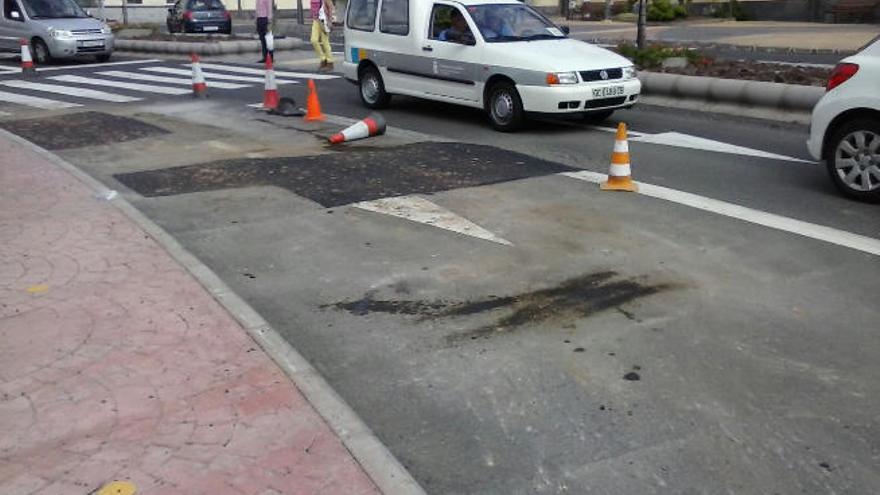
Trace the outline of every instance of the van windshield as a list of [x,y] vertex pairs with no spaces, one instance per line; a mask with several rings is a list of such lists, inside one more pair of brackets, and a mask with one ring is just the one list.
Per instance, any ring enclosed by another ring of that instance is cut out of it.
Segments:
[[546,18],[529,7],[521,4],[493,4],[489,5],[470,6],[467,9],[480,31],[486,42],[503,42],[526,41],[545,39],[561,39],[566,37],[562,31]]
[[88,18],[87,14],[72,0],[23,0],[24,7],[29,17],[33,19],[52,19],[75,18]]

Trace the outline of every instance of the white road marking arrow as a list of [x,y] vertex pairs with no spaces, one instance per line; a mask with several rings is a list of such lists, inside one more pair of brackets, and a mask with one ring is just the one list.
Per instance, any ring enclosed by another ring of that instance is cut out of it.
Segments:
[[512,246],[510,242],[458,215],[449,210],[418,196],[403,196],[392,198],[386,198],[354,204],[350,206],[368,211],[389,215],[443,229],[500,244]]

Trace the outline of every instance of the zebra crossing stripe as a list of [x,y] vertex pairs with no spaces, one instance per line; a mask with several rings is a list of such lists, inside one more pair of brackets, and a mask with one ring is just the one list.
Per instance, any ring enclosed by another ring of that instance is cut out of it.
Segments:
[[119,89],[125,89],[134,91],[158,94],[177,95],[187,94],[192,91],[188,89],[143,84],[92,78],[72,75],[64,75],[60,76],[53,76],[48,79],[66,82],[108,87]]
[[[259,83],[264,83],[265,79],[264,77],[247,76],[211,73],[203,71],[204,77],[209,80],[222,80],[248,82]],[[187,69],[179,69],[164,67],[147,67],[140,70],[168,74],[184,75],[191,74],[191,71]],[[298,81],[288,81],[276,80],[276,84],[298,84]],[[201,63],[203,69],[205,64]],[[216,86],[217,83],[212,84]]]
[[[206,63],[201,63],[202,69],[211,69],[244,74],[264,75],[265,71],[262,69],[240,67],[220,64]],[[334,75],[296,72],[295,72],[274,70],[277,77],[288,77],[304,79],[323,80],[336,79],[341,76]]]
[[28,90],[60,94],[82,98],[118,103],[122,103],[140,101],[140,98],[76,87],[50,84],[39,83],[19,80],[11,80],[9,81],[0,81],[0,84],[10,87]]
[[83,105],[36,97],[0,91],[0,101],[10,103],[37,108],[48,110],[53,110],[79,107]]
[[[192,78],[182,78],[166,77],[132,72],[116,71],[106,71],[104,72],[98,72],[99,75],[118,78],[138,80],[149,82],[163,83],[187,86],[192,86]],[[250,87],[250,85],[216,82],[212,81],[209,87],[221,89],[238,89]]]

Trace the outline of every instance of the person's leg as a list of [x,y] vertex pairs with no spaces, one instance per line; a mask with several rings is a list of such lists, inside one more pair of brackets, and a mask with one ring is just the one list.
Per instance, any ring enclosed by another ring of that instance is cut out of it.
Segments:
[[322,35],[321,40],[321,44],[323,52],[323,59],[326,63],[332,70],[332,68],[334,61],[332,53],[332,49],[330,43],[330,35],[322,29],[321,30]]
[[310,40],[314,50],[321,62],[322,69],[325,65],[325,61],[322,52],[321,40],[321,36],[324,31],[320,21],[316,19],[312,23],[312,31]]
[[268,52],[267,48],[266,35],[268,31],[268,18],[260,17],[262,18],[257,18],[257,30],[260,39],[262,52],[262,56],[261,63],[266,61],[267,54]]

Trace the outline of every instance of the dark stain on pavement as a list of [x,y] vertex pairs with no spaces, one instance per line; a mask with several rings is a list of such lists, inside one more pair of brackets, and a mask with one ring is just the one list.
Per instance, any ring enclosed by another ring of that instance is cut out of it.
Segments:
[[447,336],[447,342],[451,344],[490,337],[497,334],[506,333],[521,327],[552,320],[564,324],[672,288],[669,284],[646,285],[635,279],[616,280],[617,272],[607,271],[585,275],[567,280],[554,287],[529,292],[513,296],[495,297],[470,302],[377,300],[369,296],[357,301],[346,301],[324,306],[337,308],[361,316],[374,312],[421,316],[420,321],[473,315],[503,309],[509,312],[491,324]]
[[82,112],[57,116],[0,122],[1,127],[45,149],[52,150],[60,150],[80,148],[124,142],[154,136],[168,134],[168,131],[132,118],[117,116],[100,112]]
[[365,149],[311,156],[275,158],[239,159],[180,167],[123,174],[114,176],[124,185],[146,197],[153,197],[263,185],[279,186],[329,208],[369,200],[414,194],[426,194],[466,187],[472,187],[570,171],[570,167],[494,147],[461,143],[435,143],[431,142],[379,149]]

